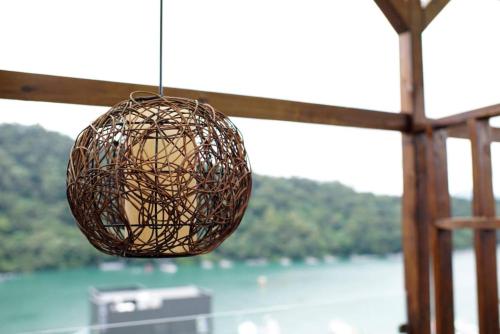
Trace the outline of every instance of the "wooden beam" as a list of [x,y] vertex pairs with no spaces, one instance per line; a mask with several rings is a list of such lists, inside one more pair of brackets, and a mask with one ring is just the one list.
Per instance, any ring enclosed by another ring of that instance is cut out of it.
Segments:
[[[449,137],[458,138],[469,139],[469,130],[467,126],[465,125],[456,125],[458,126],[453,126],[446,129],[448,136]],[[500,128],[494,127],[490,127],[490,140],[493,142],[500,142]]]
[[454,126],[446,128],[445,128],[448,137],[456,138],[469,139],[469,129],[464,125],[457,125],[459,126]]
[[469,111],[460,113],[445,117],[433,120],[431,125],[435,128],[439,128],[448,127],[459,125],[465,125],[469,119],[484,119],[493,117],[500,116],[500,104],[496,104],[490,106],[484,107]]
[[[497,275],[496,236],[496,230],[474,230],[474,243],[476,262],[477,288],[478,302],[478,314],[480,334],[499,334],[499,326],[498,289]],[[491,156],[488,120],[480,120],[470,119],[468,123],[470,134],[472,153],[473,177],[473,214],[476,216],[483,216],[491,218],[495,218],[495,201],[492,184],[492,173]]]
[[[219,110],[229,116],[311,123],[335,125],[398,131],[408,131],[410,127],[410,116],[397,113],[384,112],[361,109],[264,98],[201,91],[175,88],[165,88],[165,94],[195,99],[211,104]],[[157,87],[153,86],[55,76],[0,70],[0,98],[11,99],[105,106],[111,106],[127,98],[132,91],[157,91]]]
[[420,4],[420,0],[408,0],[410,30],[399,34],[400,66],[400,77],[401,109],[403,113],[408,113],[412,115],[412,122],[413,130],[420,130],[425,128],[428,122],[425,115],[423,71],[422,38],[421,30],[422,20],[422,10]]
[[424,10],[424,18],[423,29],[425,29],[434,19],[449,2],[449,0],[431,0],[427,5]]
[[405,0],[374,0],[383,13],[385,15],[389,22],[397,33],[401,33],[409,30],[408,17],[408,11],[409,9]]
[[[427,155],[430,148],[424,132],[419,134],[403,134],[403,181],[404,189],[402,203],[402,228],[407,314],[407,329],[409,334],[431,334],[430,307],[430,276],[428,223],[430,219],[427,198],[428,177],[427,172]],[[421,15],[420,0],[408,0],[409,16],[409,30],[399,34],[400,64],[401,110],[412,117],[412,129],[414,130],[426,124],[423,89],[422,52],[422,45],[420,25]]]
[[447,153],[446,142],[447,135],[445,130],[439,130],[429,134],[429,139],[432,149],[428,151],[427,159],[428,163],[429,184],[427,197],[431,219],[429,223],[431,251],[433,283],[434,287],[433,292],[433,297],[435,317],[435,333],[446,334],[454,334],[454,313],[453,290],[452,253],[453,252],[452,237],[451,231],[437,228],[432,222],[441,219],[449,217],[451,213],[450,197],[449,193],[448,184]]
[[427,121],[425,115],[423,84],[422,57],[422,47],[421,36],[412,34],[411,32],[400,33],[400,47],[401,97],[401,107],[403,113],[412,114],[413,120],[413,126],[415,130],[423,129]]
[[488,217],[454,217],[452,218],[444,218],[436,220],[435,226],[440,229],[447,230],[464,229],[487,230],[491,230],[500,229],[500,219],[496,218]]
[[432,220],[429,214],[427,198],[428,172],[426,159],[429,147],[425,133],[415,135],[409,134],[403,134],[403,181],[404,188],[402,202],[402,240],[404,259],[405,284],[407,301],[408,334],[430,334],[430,275],[428,222]]

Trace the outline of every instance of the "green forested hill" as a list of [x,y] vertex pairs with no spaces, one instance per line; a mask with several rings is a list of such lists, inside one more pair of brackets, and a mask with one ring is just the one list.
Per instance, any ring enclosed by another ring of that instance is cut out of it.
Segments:
[[[383,254],[400,251],[400,199],[396,197],[359,193],[337,182],[322,183],[296,178],[287,179],[254,175],[254,187],[250,204],[243,222],[235,234],[220,247],[213,256],[221,256],[237,259],[261,257],[271,258],[285,256],[295,258],[309,256],[363,254]],[[49,132],[38,126],[0,125],[0,271],[18,271],[92,264],[106,257],[93,249],[75,226],[65,198],[65,175],[68,155],[72,142],[70,138],[53,132]],[[468,216],[470,204],[467,200],[455,199],[453,205],[456,214]],[[468,245],[470,237],[460,234],[456,241],[459,246]]]
[[67,157],[73,140],[62,135],[47,131],[40,127],[27,127],[15,125],[0,125],[0,271],[30,270],[63,266],[74,266],[91,261],[97,253],[90,249],[74,225],[65,196],[65,173]]

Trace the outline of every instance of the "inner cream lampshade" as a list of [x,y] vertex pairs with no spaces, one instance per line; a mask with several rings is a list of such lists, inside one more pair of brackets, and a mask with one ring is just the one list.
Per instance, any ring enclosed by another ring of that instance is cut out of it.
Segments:
[[76,140],[70,155],[67,176],[67,194],[70,207],[79,227],[91,244],[105,253],[130,257],[171,257],[197,255],[213,250],[237,228],[243,217],[251,192],[251,171],[241,135],[228,118],[209,105],[190,99],[157,96],[153,95],[143,96],[133,92],[129,100],[120,102],[82,131]]

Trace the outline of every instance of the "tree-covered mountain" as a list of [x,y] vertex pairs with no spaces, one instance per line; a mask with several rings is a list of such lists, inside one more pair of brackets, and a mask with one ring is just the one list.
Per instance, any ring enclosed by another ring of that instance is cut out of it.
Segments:
[[[270,258],[283,257],[301,258],[307,256],[366,254],[386,254],[400,251],[400,197],[380,196],[367,193],[357,193],[352,189],[337,182],[323,183],[297,178],[286,179],[254,175],[253,191],[249,207],[240,228],[212,256],[239,259],[262,257]],[[108,258],[94,250],[75,226],[65,197],[65,180],[67,160],[72,141],[69,137],[45,130],[38,126],[0,125],[0,272],[31,270],[86,265]],[[470,215],[470,202],[454,198],[453,207],[456,215]],[[470,236],[460,234],[456,240],[458,246],[469,245]]]

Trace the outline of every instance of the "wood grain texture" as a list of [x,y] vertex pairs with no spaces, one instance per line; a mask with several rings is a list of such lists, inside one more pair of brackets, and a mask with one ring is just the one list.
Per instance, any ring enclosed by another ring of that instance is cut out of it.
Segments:
[[[256,97],[201,91],[175,88],[165,88],[165,95],[197,99],[203,102],[211,104],[229,116],[311,123],[400,131],[408,131],[410,122],[408,115],[355,108],[333,106],[317,104]],[[11,99],[105,106],[111,106],[128,98],[130,93],[134,91],[149,91],[156,92],[157,87],[153,86],[74,78],[8,71],[0,71],[0,98]]]
[[[496,231],[492,230],[474,230],[474,242],[476,262],[477,287],[478,301],[478,314],[480,334],[499,334],[499,320],[497,270],[496,249]],[[470,134],[472,153],[473,179],[473,215],[495,218],[495,202],[492,184],[492,176],[491,155],[488,120],[480,120],[470,119],[468,123]]]
[[[404,189],[402,203],[402,239],[404,257],[407,316],[408,323],[406,327],[409,334],[430,334],[431,330],[430,307],[430,276],[428,223],[430,219],[427,199],[428,185],[427,162],[429,146],[425,133],[416,134],[403,134],[403,179]],[[412,130],[415,131],[426,126],[422,62],[421,17],[422,13],[419,0],[409,0],[409,30],[399,34],[400,64],[401,110],[412,117]]]
[[431,0],[427,5],[424,10],[424,18],[423,29],[425,29],[436,17],[449,2],[449,0]]
[[410,26],[410,30],[399,34],[400,66],[400,79],[401,109],[403,113],[408,113],[412,115],[412,122],[413,130],[423,130],[427,124],[427,119],[425,115],[424,92],[423,65],[421,28],[422,24],[422,12],[419,0],[409,0],[408,5],[410,9],[409,22]]
[[431,125],[435,128],[454,127],[452,126],[465,125],[469,119],[484,119],[493,117],[500,116],[500,104],[496,104],[494,105],[488,106],[457,114],[433,120]]
[[397,33],[400,33],[409,30],[408,17],[409,13],[409,9],[405,0],[373,0],[381,10],[388,20],[391,25]]
[[405,274],[405,285],[407,301],[407,328],[409,334],[430,334],[430,282],[429,241],[428,223],[430,219],[427,200],[428,186],[427,176],[426,155],[429,148],[424,133],[419,135],[403,134],[403,175],[404,193],[402,201],[402,238]]
[[455,217],[451,218],[446,218],[438,219],[435,224],[437,228],[442,229],[448,230],[465,229],[484,229],[489,230],[500,229],[500,219],[496,218],[488,217]]
[[[461,125],[451,126],[446,128],[447,133],[449,138],[450,137],[457,138],[469,139],[470,132],[469,131],[468,127],[464,124],[459,124]],[[490,127],[490,140],[493,142],[500,142],[500,128],[492,127]]]
[[437,228],[432,222],[451,216],[450,194],[449,196],[448,181],[446,137],[446,130],[440,130],[438,131],[429,133],[428,137],[429,145],[433,148],[428,151],[428,182],[429,182],[427,199],[431,218],[429,228],[430,236],[433,283],[433,297],[435,317],[435,333],[446,334],[454,334],[454,313],[453,290],[452,254],[453,248],[451,231]]

